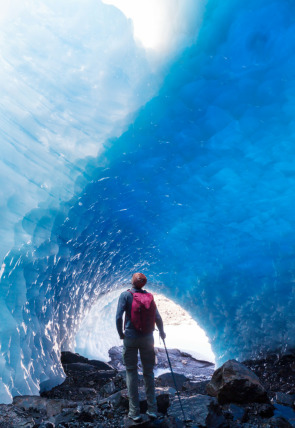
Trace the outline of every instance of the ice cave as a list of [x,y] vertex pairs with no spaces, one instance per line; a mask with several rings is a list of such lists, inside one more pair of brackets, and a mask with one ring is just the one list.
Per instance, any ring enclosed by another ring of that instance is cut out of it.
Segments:
[[295,122],[294,118],[295,82],[295,4],[289,0],[123,0],[26,0],[14,0],[0,5],[0,78],[1,92],[0,113],[1,145],[0,168],[1,194],[0,391],[0,403],[9,403],[16,394],[38,394],[41,382],[60,383],[65,376],[60,361],[60,350],[71,350],[86,314],[106,296],[127,286],[131,273],[141,271],[146,274],[154,289],[184,308],[207,334],[218,365],[230,358],[243,359],[272,352],[285,353],[295,348],[295,240],[293,236],[295,228]]

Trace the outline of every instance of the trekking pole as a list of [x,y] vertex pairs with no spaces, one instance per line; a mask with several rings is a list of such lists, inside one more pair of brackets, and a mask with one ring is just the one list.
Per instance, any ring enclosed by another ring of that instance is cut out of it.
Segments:
[[178,390],[176,381],[172,367],[167,348],[165,342],[166,341],[162,338],[164,345],[167,357],[171,372],[173,380],[176,390],[178,398],[180,405],[184,420],[184,421],[186,425],[186,421],[187,422],[184,410],[182,404],[179,392]]

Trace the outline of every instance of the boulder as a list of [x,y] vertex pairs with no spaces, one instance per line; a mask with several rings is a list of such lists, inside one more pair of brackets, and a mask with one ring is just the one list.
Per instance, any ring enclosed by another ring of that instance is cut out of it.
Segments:
[[[165,373],[157,377],[157,385],[176,388],[175,387],[175,386],[173,378],[171,373]],[[176,373],[174,373],[174,378],[176,382],[177,388],[179,390],[181,390],[184,384],[185,383],[189,380],[187,377],[182,374]]]
[[[185,414],[185,418],[193,423],[193,427],[196,425],[201,428],[203,427],[210,428],[224,428],[228,426],[227,422],[222,414],[220,406],[215,398],[199,394],[191,397],[182,397],[181,400],[182,406]],[[181,408],[178,398],[175,398],[168,410],[168,415],[174,418],[179,421],[183,421],[184,419]]]
[[91,360],[76,353],[74,353],[67,351],[63,351],[61,354],[61,362],[63,366],[67,366],[68,364],[79,363],[87,364],[91,365],[95,367],[99,370],[111,370],[114,368],[109,364],[101,361],[95,360]]
[[209,395],[217,398],[219,403],[223,404],[226,403],[249,403],[253,402],[268,403],[269,401],[265,388],[261,384],[259,378],[250,370],[245,366],[235,360],[229,360],[218,369],[214,373],[211,380],[205,389]]

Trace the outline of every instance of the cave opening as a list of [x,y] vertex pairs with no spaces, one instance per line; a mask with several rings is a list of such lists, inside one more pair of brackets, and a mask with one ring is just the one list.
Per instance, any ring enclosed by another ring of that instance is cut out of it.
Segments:
[[[87,313],[79,328],[75,338],[75,352],[90,359],[95,359],[107,362],[110,360],[109,351],[113,346],[121,346],[122,342],[117,333],[115,323],[115,318],[118,299],[122,290],[115,290],[107,293],[100,297]],[[184,308],[156,290],[152,290],[154,295],[155,302],[162,317],[166,334],[166,345],[168,349],[176,349],[189,354],[196,359],[210,362],[215,364],[215,356],[213,352],[207,336],[205,332]],[[154,333],[155,347],[160,348],[164,347],[163,343],[157,330]]]

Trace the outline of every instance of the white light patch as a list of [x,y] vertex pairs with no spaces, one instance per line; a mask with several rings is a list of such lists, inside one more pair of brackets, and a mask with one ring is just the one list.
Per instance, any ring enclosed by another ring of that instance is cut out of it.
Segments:
[[130,18],[133,22],[135,40],[144,46],[147,50],[151,50],[155,52],[169,54],[178,49],[180,44],[186,46],[193,42],[197,34],[204,5],[198,0],[103,0],[104,3],[111,4],[121,10],[127,18]]

